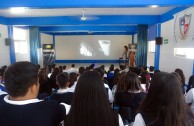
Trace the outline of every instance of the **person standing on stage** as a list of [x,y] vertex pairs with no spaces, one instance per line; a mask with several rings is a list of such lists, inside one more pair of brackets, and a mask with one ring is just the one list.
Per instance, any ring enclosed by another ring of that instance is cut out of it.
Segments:
[[127,63],[127,60],[128,56],[127,58],[128,51],[128,47],[126,46],[124,46],[124,50],[121,57],[119,58],[122,59],[123,59],[126,66]]

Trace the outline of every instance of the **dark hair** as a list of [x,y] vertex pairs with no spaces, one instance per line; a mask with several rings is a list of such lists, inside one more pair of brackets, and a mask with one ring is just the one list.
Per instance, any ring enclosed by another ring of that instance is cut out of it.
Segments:
[[154,66],[150,66],[149,71],[152,72],[156,69],[155,68]]
[[62,88],[66,87],[69,80],[68,73],[64,72],[65,73],[60,73],[60,74],[56,76],[56,83],[60,86],[58,87]]
[[140,75],[142,71],[141,72],[141,68],[137,67],[135,67],[132,72],[137,74],[139,76]]
[[92,64],[88,67],[91,69],[93,69],[95,66],[95,64]]
[[58,88],[58,85],[56,83],[56,76],[61,73],[59,70],[59,68],[54,68],[52,73],[50,77],[50,81],[52,88]]
[[125,51],[128,51],[128,47],[126,46],[123,47],[127,50]]
[[114,65],[112,63],[110,67],[109,66],[109,71],[114,71]]
[[40,69],[39,72],[38,77],[39,75],[39,83],[43,82],[48,80],[46,73],[46,70],[44,69]]
[[154,75],[162,71],[159,70],[154,70]]
[[61,66],[59,66],[59,71],[62,72],[63,72],[63,67]]
[[178,68],[174,70],[176,71],[174,72],[176,72],[180,75],[182,84],[183,87],[185,84],[185,77],[182,70]]
[[75,72],[69,74],[69,83],[70,81],[69,87],[73,86],[74,84],[75,81],[76,83],[77,79],[77,75],[78,77],[77,73],[73,73]]
[[148,72],[149,71],[144,71],[143,73],[142,71],[141,78],[140,79],[142,84],[146,84],[146,91],[148,91],[150,80],[150,76]]
[[94,71],[89,71],[87,72],[86,72],[82,75],[80,77],[77,84],[72,102],[70,111],[65,121],[65,126],[117,126],[119,125],[118,121],[118,117],[111,108],[109,104],[107,96],[101,76],[96,72]]
[[71,67],[75,67],[75,64],[72,64]]
[[137,91],[142,90],[141,86],[140,85],[140,81],[137,75],[138,74],[132,73],[128,73],[125,78],[125,90],[126,92],[130,90],[133,91]]
[[102,68],[100,69],[105,70],[105,66],[103,65],[102,65],[98,68]]
[[83,74],[84,73],[86,69],[82,66],[82,67],[79,68],[79,74]]
[[62,67],[64,71],[66,69],[66,65],[64,65]]
[[102,78],[104,75],[104,70],[100,68],[95,68],[94,71],[95,71],[101,75]]
[[31,63],[26,61],[22,61],[24,62],[17,62],[9,66],[6,70],[4,74],[4,78],[6,91],[7,91],[10,96],[14,97],[25,96],[27,92],[29,87],[30,87],[34,84],[38,84],[38,69],[37,65]]
[[191,76],[190,76],[188,84],[187,92],[192,88],[194,88],[194,75],[193,75]]
[[191,112],[188,108],[184,100],[184,96],[182,94],[181,89],[180,82],[175,75],[163,72],[159,72],[161,73],[158,73],[152,78],[151,83],[148,94],[147,95],[140,107],[140,112],[142,112],[148,116],[149,117],[153,119],[151,123],[159,122],[164,123],[160,125],[169,126],[188,126],[186,124],[189,119],[188,115],[193,116]]
[[125,78],[127,73],[126,72],[122,72],[120,76],[119,75],[119,80],[117,86],[116,92],[124,92],[125,90]]

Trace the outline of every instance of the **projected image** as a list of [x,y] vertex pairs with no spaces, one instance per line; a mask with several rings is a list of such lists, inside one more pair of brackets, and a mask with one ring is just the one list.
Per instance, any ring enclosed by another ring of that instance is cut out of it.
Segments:
[[98,42],[100,45],[100,51],[102,51],[103,52],[105,56],[109,56],[110,54],[110,40],[98,40]]
[[80,54],[84,56],[94,56],[92,54],[92,50],[88,45],[83,42],[80,44]]

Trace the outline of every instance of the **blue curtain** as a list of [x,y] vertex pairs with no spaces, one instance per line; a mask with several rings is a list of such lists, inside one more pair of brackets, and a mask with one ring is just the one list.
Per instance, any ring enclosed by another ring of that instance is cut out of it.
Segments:
[[148,42],[147,38],[148,34],[147,36],[148,32],[148,26],[146,25],[138,25],[137,41],[137,48],[136,61],[136,65],[148,66],[147,65],[147,46]]
[[30,36],[30,59],[32,63],[37,64],[38,64],[38,50],[41,46],[40,45],[40,39],[39,28],[37,27],[31,27],[29,28]]

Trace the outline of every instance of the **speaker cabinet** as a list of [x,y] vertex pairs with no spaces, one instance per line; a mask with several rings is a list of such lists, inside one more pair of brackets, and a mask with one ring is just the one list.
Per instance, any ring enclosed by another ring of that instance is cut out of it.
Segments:
[[9,38],[5,38],[5,44],[6,46],[10,46],[11,44],[11,39]]
[[156,37],[155,39],[156,45],[162,45],[163,39],[162,37]]

